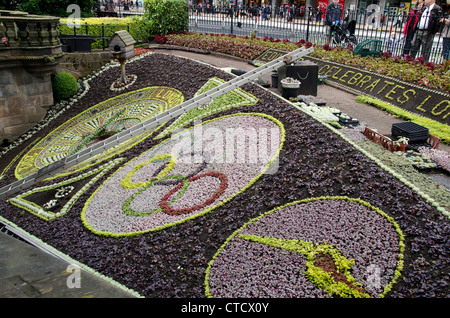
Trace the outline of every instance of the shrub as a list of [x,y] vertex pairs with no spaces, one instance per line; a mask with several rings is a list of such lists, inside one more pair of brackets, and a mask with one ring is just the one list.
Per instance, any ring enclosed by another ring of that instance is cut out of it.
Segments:
[[[103,44],[102,36],[106,37],[105,38],[104,44],[107,45],[110,38],[116,31],[127,30],[128,26],[130,35],[137,41],[140,39],[137,36],[133,22],[133,18],[113,18],[106,17],[102,18],[87,18],[81,19],[80,27],[75,29],[76,34],[87,34],[92,37],[91,46],[92,49],[101,49]],[[60,19],[60,24],[57,29],[63,34],[74,35],[74,29],[66,25],[67,23],[67,19]],[[102,24],[104,25],[102,31]]]
[[64,100],[69,98],[76,94],[78,90],[78,85],[77,81],[73,75],[66,73],[62,72],[55,75],[52,82],[53,89],[53,93],[56,100],[61,101],[59,100]]
[[19,3],[18,10],[27,12],[31,14],[44,15],[63,17],[69,16],[72,12],[67,10],[68,6],[73,3],[76,3],[80,8],[80,16],[92,16],[93,14],[92,9],[94,0],[79,0],[75,1],[71,0],[23,0],[21,1],[3,1],[3,3]]
[[145,14],[135,22],[140,25],[140,29],[145,32],[148,39],[153,38],[154,35],[160,35],[180,32],[188,30],[188,20],[189,22],[188,6],[187,2],[183,0],[146,0],[144,3]]

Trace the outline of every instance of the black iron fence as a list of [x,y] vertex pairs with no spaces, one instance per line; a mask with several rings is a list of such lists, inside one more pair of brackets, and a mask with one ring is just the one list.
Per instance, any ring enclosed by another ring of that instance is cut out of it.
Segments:
[[125,30],[130,31],[130,25],[129,23],[121,25],[101,24],[88,24],[84,23],[76,26],[69,24],[59,24],[58,27],[60,34],[60,38],[64,52],[88,52],[92,49],[103,49],[103,51],[107,48],[109,40],[116,31]]
[[[414,40],[413,36],[408,36],[407,27],[418,12],[413,10],[409,12],[404,11],[387,13],[381,13],[375,10],[369,12],[345,11],[341,17],[341,24],[337,30],[343,35],[336,40],[334,34],[330,39],[330,27],[324,24],[326,12],[313,8],[296,8],[276,7],[265,13],[262,7],[248,7],[244,6],[232,7],[214,7],[190,6],[189,11],[189,31],[201,33],[230,34],[241,36],[249,36],[254,35],[260,38],[264,37],[283,40],[298,41],[302,40],[316,44],[322,45],[327,43],[333,46],[350,44],[354,46],[358,43],[370,39],[381,40],[381,50],[391,52],[392,56],[401,56],[407,54],[417,57],[424,55],[421,46],[415,55],[411,50]],[[91,41],[91,48],[101,48],[105,50],[109,39],[115,31],[122,29],[130,30],[130,24],[118,25],[103,24],[99,25],[90,25],[84,24],[79,28],[70,28],[66,25],[60,24],[60,29],[63,43],[75,43],[72,41]],[[437,31],[432,37],[432,42],[428,60],[437,63],[443,62],[443,44],[444,40],[442,34],[444,23],[440,23]],[[436,19],[448,18],[448,13],[443,13]],[[80,48],[81,42],[76,42],[74,45]]]
[[[239,36],[247,36],[254,35],[261,38],[266,37],[283,40],[297,41],[302,40],[316,44],[327,44],[330,40],[330,45],[348,45],[346,41],[334,41],[326,36],[331,33],[329,27],[324,24],[326,12],[313,8],[296,8],[276,7],[265,13],[264,7],[247,7],[243,6],[222,8],[218,7],[207,8],[195,6],[189,9],[189,31],[203,33],[219,33],[233,34]],[[341,17],[341,27],[351,26],[351,28],[343,31],[348,35],[353,34],[358,43],[368,39],[382,40],[382,51],[389,51],[394,57],[412,53],[410,49],[413,42],[413,37],[408,37],[407,28],[408,22],[416,17],[417,11],[412,10],[409,13],[405,11],[384,13],[375,10],[371,12],[345,11]],[[433,39],[429,60],[439,64],[443,61],[443,38],[441,32],[445,24],[440,22],[438,32],[432,35]],[[437,17],[438,22],[448,15],[443,13]],[[422,47],[414,57],[423,56]]]

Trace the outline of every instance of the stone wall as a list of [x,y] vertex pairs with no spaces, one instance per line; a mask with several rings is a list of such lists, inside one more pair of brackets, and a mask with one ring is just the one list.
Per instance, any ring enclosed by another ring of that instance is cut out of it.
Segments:
[[70,53],[66,53],[60,62],[56,69],[56,73],[65,72],[71,74],[76,78],[81,78],[89,74],[98,69],[109,62],[113,59],[111,52],[107,51],[100,51],[98,52],[88,52]]
[[63,55],[57,27],[59,22],[59,17],[44,16],[28,14],[28,12],[0,10],[0,59],[0,140],[2,144],[5,139],[11,142],[26,132],[44,118],[48,109],[53,103],[53,96],[51,78],[60,59]]
[[0,71],[0,142],[6,139],[13,141],[44,118],[46,114],[47,108],[53,104],[53,98],[51,80],[51,75],[33,75],[23,68],[19,67],[14,67],[10,68],[2,68]]
[[[45,117],[48,108],[54,104],[50,72],[34,73],[28,72],[24,67],[17,65],[0,69],[0,145],[6,138],[10,143],[25,133]],[[59,63],[53,73],[66,72],[73,75],[76,79],[86,76],[112,60],[112,54],[109,52],[91,52],[87,53],[67,53],[61,58]]]

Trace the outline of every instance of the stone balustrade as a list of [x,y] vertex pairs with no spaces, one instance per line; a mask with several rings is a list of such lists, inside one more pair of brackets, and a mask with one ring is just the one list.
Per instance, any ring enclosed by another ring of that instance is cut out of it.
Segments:
[[49,107],[54,104],[52,85],[52,79],[51,75],[56,73],[57,66],[64,55],[59,37],[59,32],[57,28],[59,21],[59,17],[32,15],[25,12],[0,10],[0,142],[5,139],[12,141],[27,131],[44,118]]
[[61,44],[59,38],[59,32],[57,28],[59,21],[59,17],[33,15],[20,11],[12,11],[0,10],[0,55],[15,56],[24,54],[28,55],[39,49],[39,55],[43,54],[55,54],[61,52]]

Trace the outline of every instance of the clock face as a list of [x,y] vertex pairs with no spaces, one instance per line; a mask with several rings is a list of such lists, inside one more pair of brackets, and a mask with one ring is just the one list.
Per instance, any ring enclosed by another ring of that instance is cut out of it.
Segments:
[[[21,160],[16,167],[15,174],[17,179],[21,179],[44,167],[80,151],[123,130],[127,129],[148,119],[183,102],[184,96],[180,91],[167,87],[150,87],[128,93],[109,99],[90,108],[69,120],[51,132],[33,147]],[[80,165],[85,166],[102,161],[144,139],[154,131],[150,130],[119,145],[89,159]]]

